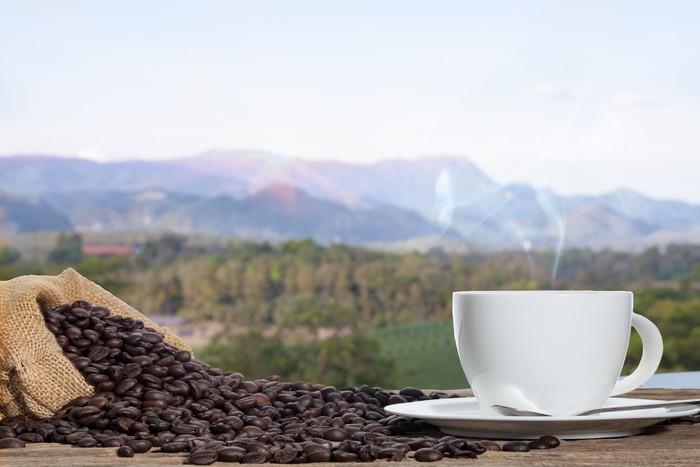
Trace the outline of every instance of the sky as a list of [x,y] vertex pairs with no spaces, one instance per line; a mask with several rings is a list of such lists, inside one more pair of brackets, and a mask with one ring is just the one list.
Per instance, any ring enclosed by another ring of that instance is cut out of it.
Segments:
[[700,203],[700,5],[700,0],[632,1],[306,0],[285,1],[145,0],[0,0],[0,155],[39,154],[85,157],[101,161],[184,157],[212,150],[262,150],[288,157],[367,163],[380,160],[438,155],[466,156],[497,182],[527,182],[566,194],[608,192],[625,186],[653,197]]

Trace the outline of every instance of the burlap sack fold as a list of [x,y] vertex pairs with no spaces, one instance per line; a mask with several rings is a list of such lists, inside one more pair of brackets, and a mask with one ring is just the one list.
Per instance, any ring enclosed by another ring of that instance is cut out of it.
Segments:
[[63,353],[54,336],[45,325],[41,310],[72,303],[77,300],[85,300],[94,305],[107,306],[113,314],[141,319],[146,325],[164,334],[166,342],[176,347],[191,350],[183,341],[168,329],[157,325],[142,314],[100,286],[82,276],[70,267],[57,276],[25,275],[6,281],[0,281],[0,418],[22,414],[35,418],[49,417],[76,397],[93,394],[94,389],[83,377]]

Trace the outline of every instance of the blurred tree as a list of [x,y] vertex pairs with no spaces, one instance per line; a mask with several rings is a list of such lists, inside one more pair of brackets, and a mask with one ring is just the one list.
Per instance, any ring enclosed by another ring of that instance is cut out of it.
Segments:
[[143,250],[140,256],[141,260],[152,263],[163,264],[177,259],[185,250],[187,239],[185,236],[167,233],[163,235],[158,239],[146,241],[144,245]]
[[15,264],[20,262],[22,258],[21,252],[18,250],[9,246],[4,246],[0,248],[0,265],[10,265]]
[[67,233],[61,233],[58,238],[56,245],[48,254],[48,261],[55,264],[71,264],[76,265],[81,263],[84,257],[82,251],[82,238],[80,234],[76,233],[69,234]]

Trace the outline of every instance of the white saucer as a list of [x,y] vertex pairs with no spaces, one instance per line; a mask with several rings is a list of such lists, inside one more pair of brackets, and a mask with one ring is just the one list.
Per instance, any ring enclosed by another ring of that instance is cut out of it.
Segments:
[[[436,426],[444,433],[472,438],[489,439],[536,439],[543,435],[552,435],[562,439],[580,439],[622,437],[638,434],[645,428],[671,418],[693,415],[700,412],[700,407],[690,405],[671,408],[648,409],[607,413],[585,416],[549,417],[518,417],[495,415],[485,415],[474,397],[437,399],[390,405],[384,408],[390,413],[423,420]],[[624,406],[664,401],[645,399],[611,398],[606,402],[605,407]]]

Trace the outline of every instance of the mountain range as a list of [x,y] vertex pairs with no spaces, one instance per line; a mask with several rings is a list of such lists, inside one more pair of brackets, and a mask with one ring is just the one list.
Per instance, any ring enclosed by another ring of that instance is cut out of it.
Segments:
[[466,158],[451,156],[426,157],[415,160],[389,160],[368,164],[300,160],[256,151],[216,151],[186,158],[156,161],[129,161],[102,163],[79,158],[22,155],[0,157],[0,234],[4,236],[41,231],[166,231],[274,241],[292,238],[311,238],[320,243],[339,242],[388,248],[399,245],[424,248],[460,245],[472,248],[579,248],[632,250],[675,242],[700,243],[700,206],[679,201],[656,200],[625,188],[603,195],[562,196],[548,189],[521,184],[498,185]]

